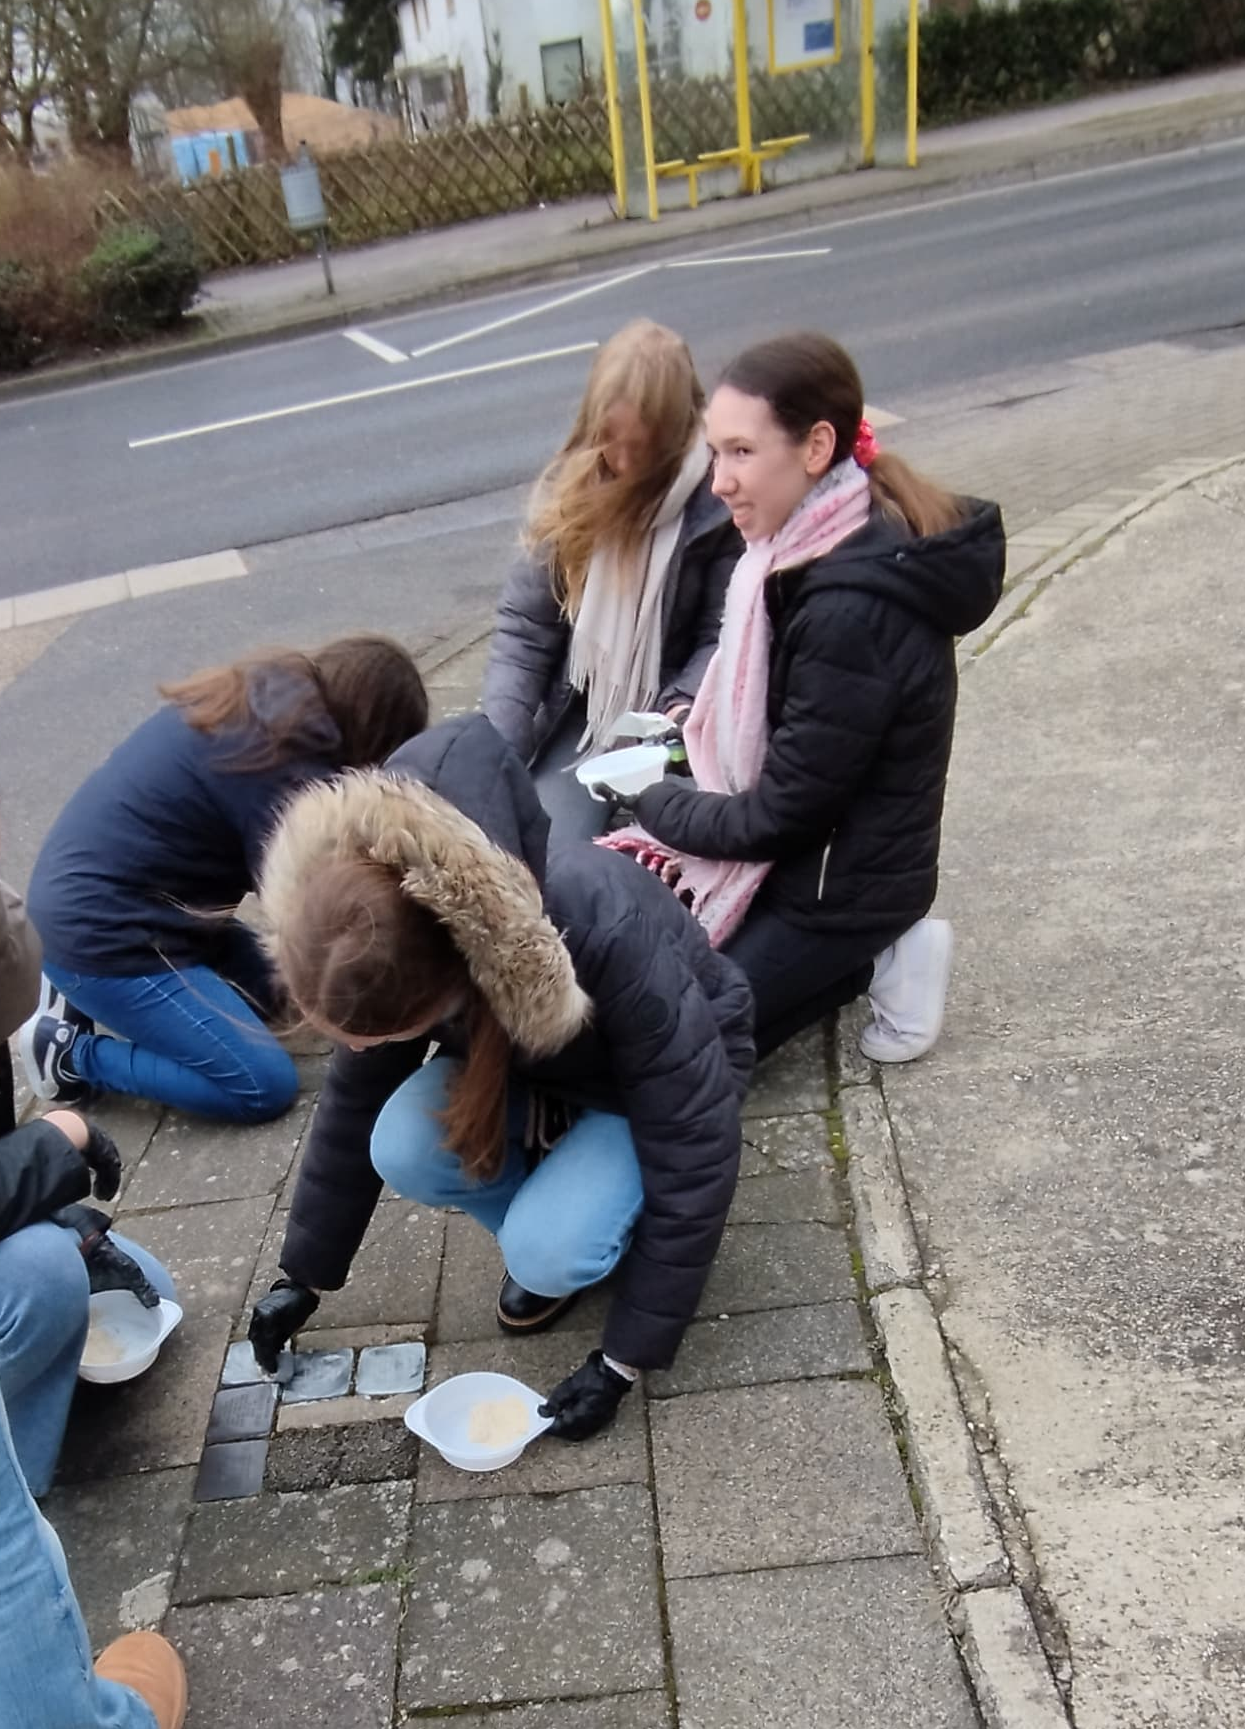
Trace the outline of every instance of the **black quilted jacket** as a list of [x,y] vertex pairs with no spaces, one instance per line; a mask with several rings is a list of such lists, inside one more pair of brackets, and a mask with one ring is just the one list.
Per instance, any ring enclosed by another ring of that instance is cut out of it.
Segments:
[[[592,1025],[553,1058],[522,1064],[521,1075],[552,1094],[628,1116],[640,1163],[646,1203],[621,1271],[603,1341],[609,1355],[642,1368],[668,1366],[694,1313],[717,1248],[736,1183],[741,1140],[739,1111],[753,1065],[751,992],[738,968],[710,949],[700,928],[658,880],[623,856],[585,843],[571,843],[546,855],[548,824],[525,768],[485,718],[477,716],[444,723],[401,747],[386,768],[430,787],[480,825],[495,844],[525,861],[541,885],[545,909],[571,954],[578,982],[592,1002]],[[370,1219],[382,1186],[368,1158],[371,1129],[386,1098],[423,1062],[426,1040],[335,1053],[299,1171],[281,1263],[288,1276],[321,1289],[341,1286]]]

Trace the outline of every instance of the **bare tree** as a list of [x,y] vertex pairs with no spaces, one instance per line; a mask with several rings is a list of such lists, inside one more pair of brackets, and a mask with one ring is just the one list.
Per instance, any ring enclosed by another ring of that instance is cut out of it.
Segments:
[[34,114],[51,93],[54,85],[54,50],[58,27],[58,0],[0,0],[0,147],[12,151],[23,161],[28,161],[35,147]]
[[287,156],[282,126],[282,95],[286,63],[297,29],[294,0],[184,0],[184,14],[189,38],[188,55],[212,77],[223,95],[240,95],[248,104],[263,138],[267,158],[282,161]]
[[65,110],[72,145],[81,152],[106,157],[118,166],[130,164],[130,109],[133,98],[150,77],[156,38],[156,0],[59,0],[59,18],[51,50],[57,74],[56,89]]

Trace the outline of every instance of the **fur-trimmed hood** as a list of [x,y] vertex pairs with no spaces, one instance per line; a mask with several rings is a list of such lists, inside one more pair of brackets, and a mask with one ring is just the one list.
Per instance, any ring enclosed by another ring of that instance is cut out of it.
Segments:
[[[258,894],[267,931],[266,945],[280,971],[284,931],[300,905],[303,885],[321,863],[356,852],[402,869],[402,888],[446,925],[475,982],[514,1044],[531,1057],[549,1056],[568,1045],[589,1019],[590,1001],[577,982],[571,956],[545,911],[541,885],[547,827],[526,774],[516,786],[497,734],[482,720],[445,733],[450,748],[438,749],[440,728],[407,743],[383,769],[351,772],[334,781],[306,788],[286,808],[267,846]],[[436,779],[454,793],[454,802],[433,788]],[[445,772],[452,755],[459,775]]]

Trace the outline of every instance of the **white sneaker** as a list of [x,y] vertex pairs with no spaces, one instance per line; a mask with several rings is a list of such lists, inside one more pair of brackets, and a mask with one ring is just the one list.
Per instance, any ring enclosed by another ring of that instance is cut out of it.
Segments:
[[875,1018],[861,1033],[859,1044],[863,1056],[877,1063],[897,1063],[915,1060],[932,1049],[941,1032],[951,968],[953,943],[951,926],[946,920],[922,918],[876,959],[868,995]]

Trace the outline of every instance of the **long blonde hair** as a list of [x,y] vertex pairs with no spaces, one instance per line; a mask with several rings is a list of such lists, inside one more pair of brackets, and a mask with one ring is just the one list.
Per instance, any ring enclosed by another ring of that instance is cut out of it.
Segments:
[[[536,484],[525,530],[526,545],[550,563],[556,589],[569,617],[577,614],[593,552],[609,545],[625,562],[639,551],[701,425],[706,400],[688,346],[675,332],[650,320],[640,318],[625,325],[597,351],[574,424],[567,439]],[[637,472],[614,476],[604,463],[605,424],[611,411],[622,402],[632,406],[650,437],[648,459]]]

